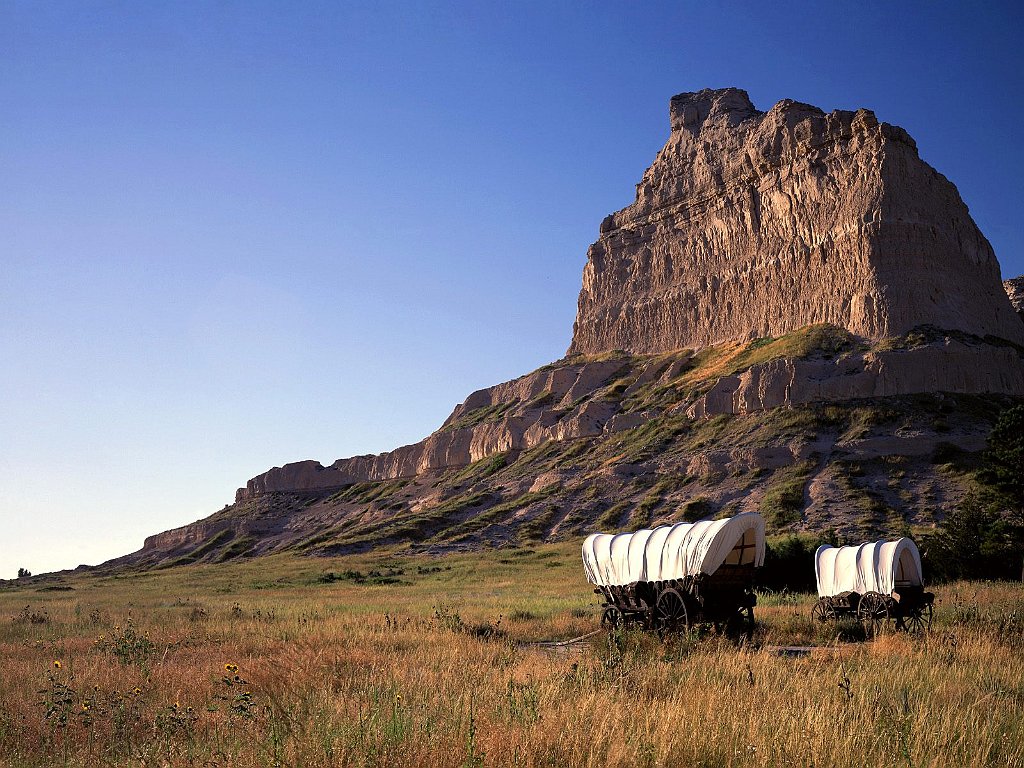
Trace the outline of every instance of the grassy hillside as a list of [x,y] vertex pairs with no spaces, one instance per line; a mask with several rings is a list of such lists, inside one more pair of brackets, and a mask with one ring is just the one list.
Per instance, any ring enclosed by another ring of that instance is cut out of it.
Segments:
[[[869,347],[835,326],[815,324],[780,337],[660,355],[636,356],[620,352],[565,359],[501,386],[476,393],[435,433],[456,441],[435,443],[432,463],[389,466],[389,471],[411,471],[414,466],[443,466],[408,477],[343,484],[350,475],[338,469],[286,481],[319,490],[266,492],[273,482],[239,496],[243,500],[187,527],[150,537],[143,550],[110,563],[104,570],[160,568],[198,563],[216,563],[286,552],[322,556],[370,552],[382,547],[404,547],[406,552],[456,552],[485,547],[571,541],[595,530],[614,531],[748,511],[762,512],[772,533],[809,533],[842,543],[933,528],[974,487],[981,449],[998,415],[1017,401],[1007,396],[936,393],[799,405],[698,418],[700,400],[723,378],[778,359],[812,361],[803,371],[827,370],[833,378],[862,373],[870,355],[942,348],[948,336],[933,329]],[[961,345],[987,345],[985,340],[955,337]],[[528,447],[488,453],[508,444]],[[472,464],[457,463],[484,454]]]
[[[159,545],[119,564],[143,567],[222,562],[235,558],[289,551],[326,557],[403,544],[415,551],[451,551],[476,547],[572,540],[594,530],[625,530],[665,522],[750,511],[762,511],[772,533],[811,531],[836,535],[841,541],[930,528],[972,487],[978,456],[957,444],[966,435],[977,449],[1006,402],[996,397],[939,395],[809,406],[693,421],[678,411],[669,411],[634,429],[600,437],[546,443],[531,449],[495,454],[468,466],[406,479],[357,484],[329,492],[271,493],[230,506],[188,529],[188,537]],[[900,441],[914,444],[917,455],[899,455]]]
[[[288,555],[121,575],[82,574],[5,584],[0,590],[0,764],[8,766],[96,765],[365,766],[703,766],[1024,765],[1024,728],[1018,715],[1024,698],[1024,591],[1019,585],[960,584],[939,588],[936,624],[926,639],[887,634],[871,643],[841,640],[857,636],[850,627],[817,629],[809,624],[810,595],[761,595],[754,643],[742,648],[703,629],[661,642],[652,634],[599,633],[578,648],[553,652],[529,642],[578,636],[597,628],[598,603],[584,579],[575,542],[429,557],[383,553],[324,559]],[[812,643],[824,646],[810,656],[781,656],[772,646]]]

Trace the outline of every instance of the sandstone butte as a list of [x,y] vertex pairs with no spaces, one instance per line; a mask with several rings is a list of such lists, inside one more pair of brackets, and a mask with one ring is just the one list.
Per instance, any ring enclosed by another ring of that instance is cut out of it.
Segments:
[[638,381],[669,380],[684,373],[689,356],[678,351],[777,336],[808,326],[827,323],[868,342],[896,338],[926,328],[934,343],[914,347],[880,344],[835,360],[773,360],[721,378],[686,409],[691,418],[819,402],[937,392],[1024,395],[1024,325],[1006,293],[1019,302],[1021,279],[1003,287],[994,251],[971,218],[954,185],[919,157],[915,142],[903,129],[878,120],[870,110],[822,112],[819,108],[787,99],[761,113],[741,89],[729,88],[680,94],[670,99],[670,136],[637,187],[635,202],[601,222],[599,239],[589,248],[572,342],[565,359],[513,381],[475,392],[428,439],[384,454],[341,459],[328,467],[310,459],[274,468],[250,480],[236,495],[236,503],[270,492],[339,488],[352,483],[409,477],[468,464],[496,453],[526,449],[545,442],[598,436],[641,426],[650,414],[620,412],[613,399],[591,397],[623,364],[611,352],[626,356],[676,352],[672,366],[656,358],[639,368]]
[[783,99],[766,113],[756,110],[743,90],[728,89],[679,94],[670,101],[671,134],[638,186],[634,203],[602,221],[599,241],[590,246],[570,353],[591,354],[618,348],[641,354],[700,347],[737,339],[778,336],[807,324],[832,323],[869,340],[895,336],[927,324],[1024,343],[1024,326],[1014,316],[1000,284],[1000,269],[990,245],[972,220],[954,185],[919,158],[915,142],[903,129],[877,120],[870,110],[824,112],[807,104]]

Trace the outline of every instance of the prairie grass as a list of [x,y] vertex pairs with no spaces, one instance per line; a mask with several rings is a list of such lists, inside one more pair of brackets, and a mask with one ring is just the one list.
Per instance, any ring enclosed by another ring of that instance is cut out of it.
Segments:
[[[848,626],[813,627],[808,620],[811,595],[763,594],[757,610],[760,627],[752,644],[741,647],[704,629],[671,638],[636,632],[599,633],[581,645],[555,652],[529,642],[580,636],[598,627],[598,602],[584,580],[575,544],[464,553],[432,558],[392,552],[328,559],[276,556],[213,566],[195,565],[152,572],[38,578],[0,587],[0,765],[435,766],[1024,766],[1024,590],[1020,585],[964,583],[939,588],[934,630],[923,639],[888,633],[870,643],[844,640],[857,634]],[[821,645],[812,655],[780,656],[773,645]]]

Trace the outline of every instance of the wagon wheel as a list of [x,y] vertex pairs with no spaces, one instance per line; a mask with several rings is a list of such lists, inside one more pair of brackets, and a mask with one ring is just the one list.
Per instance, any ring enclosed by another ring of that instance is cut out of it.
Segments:
[[656,600],[655,615],[656,622],[661,629],[674,629],[678,627],[687,628],[689,623],[687,607],[682,595],[675,589],[670,588],[661,592]]
[[857,617],[869,637],[874,636],[890,617],[888,602],[884,596],[876,592],[868,592],[860,599],[857,610]]
[[927,632],[930,628],[932,617],[932,605],[927,603],[916,607],[907,614],[902,620],[902,628],[909,633],[917,635]]
[[815,604],[812,609],[811,614],[812,621],[816,623],[826,623],[834,619],[836,615],[835,612],[827,598],[821,597]]
[[623,621],[623,614],[615,605],[609,605],[603,612],[601,619],[601,625],[606,628],[613,629],[622,625]]

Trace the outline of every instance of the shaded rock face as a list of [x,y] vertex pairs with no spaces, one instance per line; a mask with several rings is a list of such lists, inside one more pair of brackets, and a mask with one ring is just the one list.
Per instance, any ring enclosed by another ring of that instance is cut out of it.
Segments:
[[621,349],[636,353],[651,353],[782,334],[813,323],[832,323],[870,340],[899,335],[923,324],[1024,343],[1024,330],[1001,289],[999,268],[991,247],[972,220],[954,185],[919,158],[915,143],[902,128],[879,122],[870,110],[824,112],[816,107],[785,99],[766,112],[756,110],[743,90],[726,89],[680,94],[670,101],[671,136],[638,185],[635,203],[603,220],[598,241],[589,249],[570,354]]
[[736,375],[722,377],[687,409],[688,416],[695,418],[724,414],[745,414],[778,407],[791,407],[805,404],[942,392],[955,393],[988,393],[1018,396],[1024,394],[1024,370],[1019,353],[1013,348],[966,344],[947,338],[943,343],[906,351],[884,351],[848,356],[835,360],[804,360],[780,359],[754,366]]

